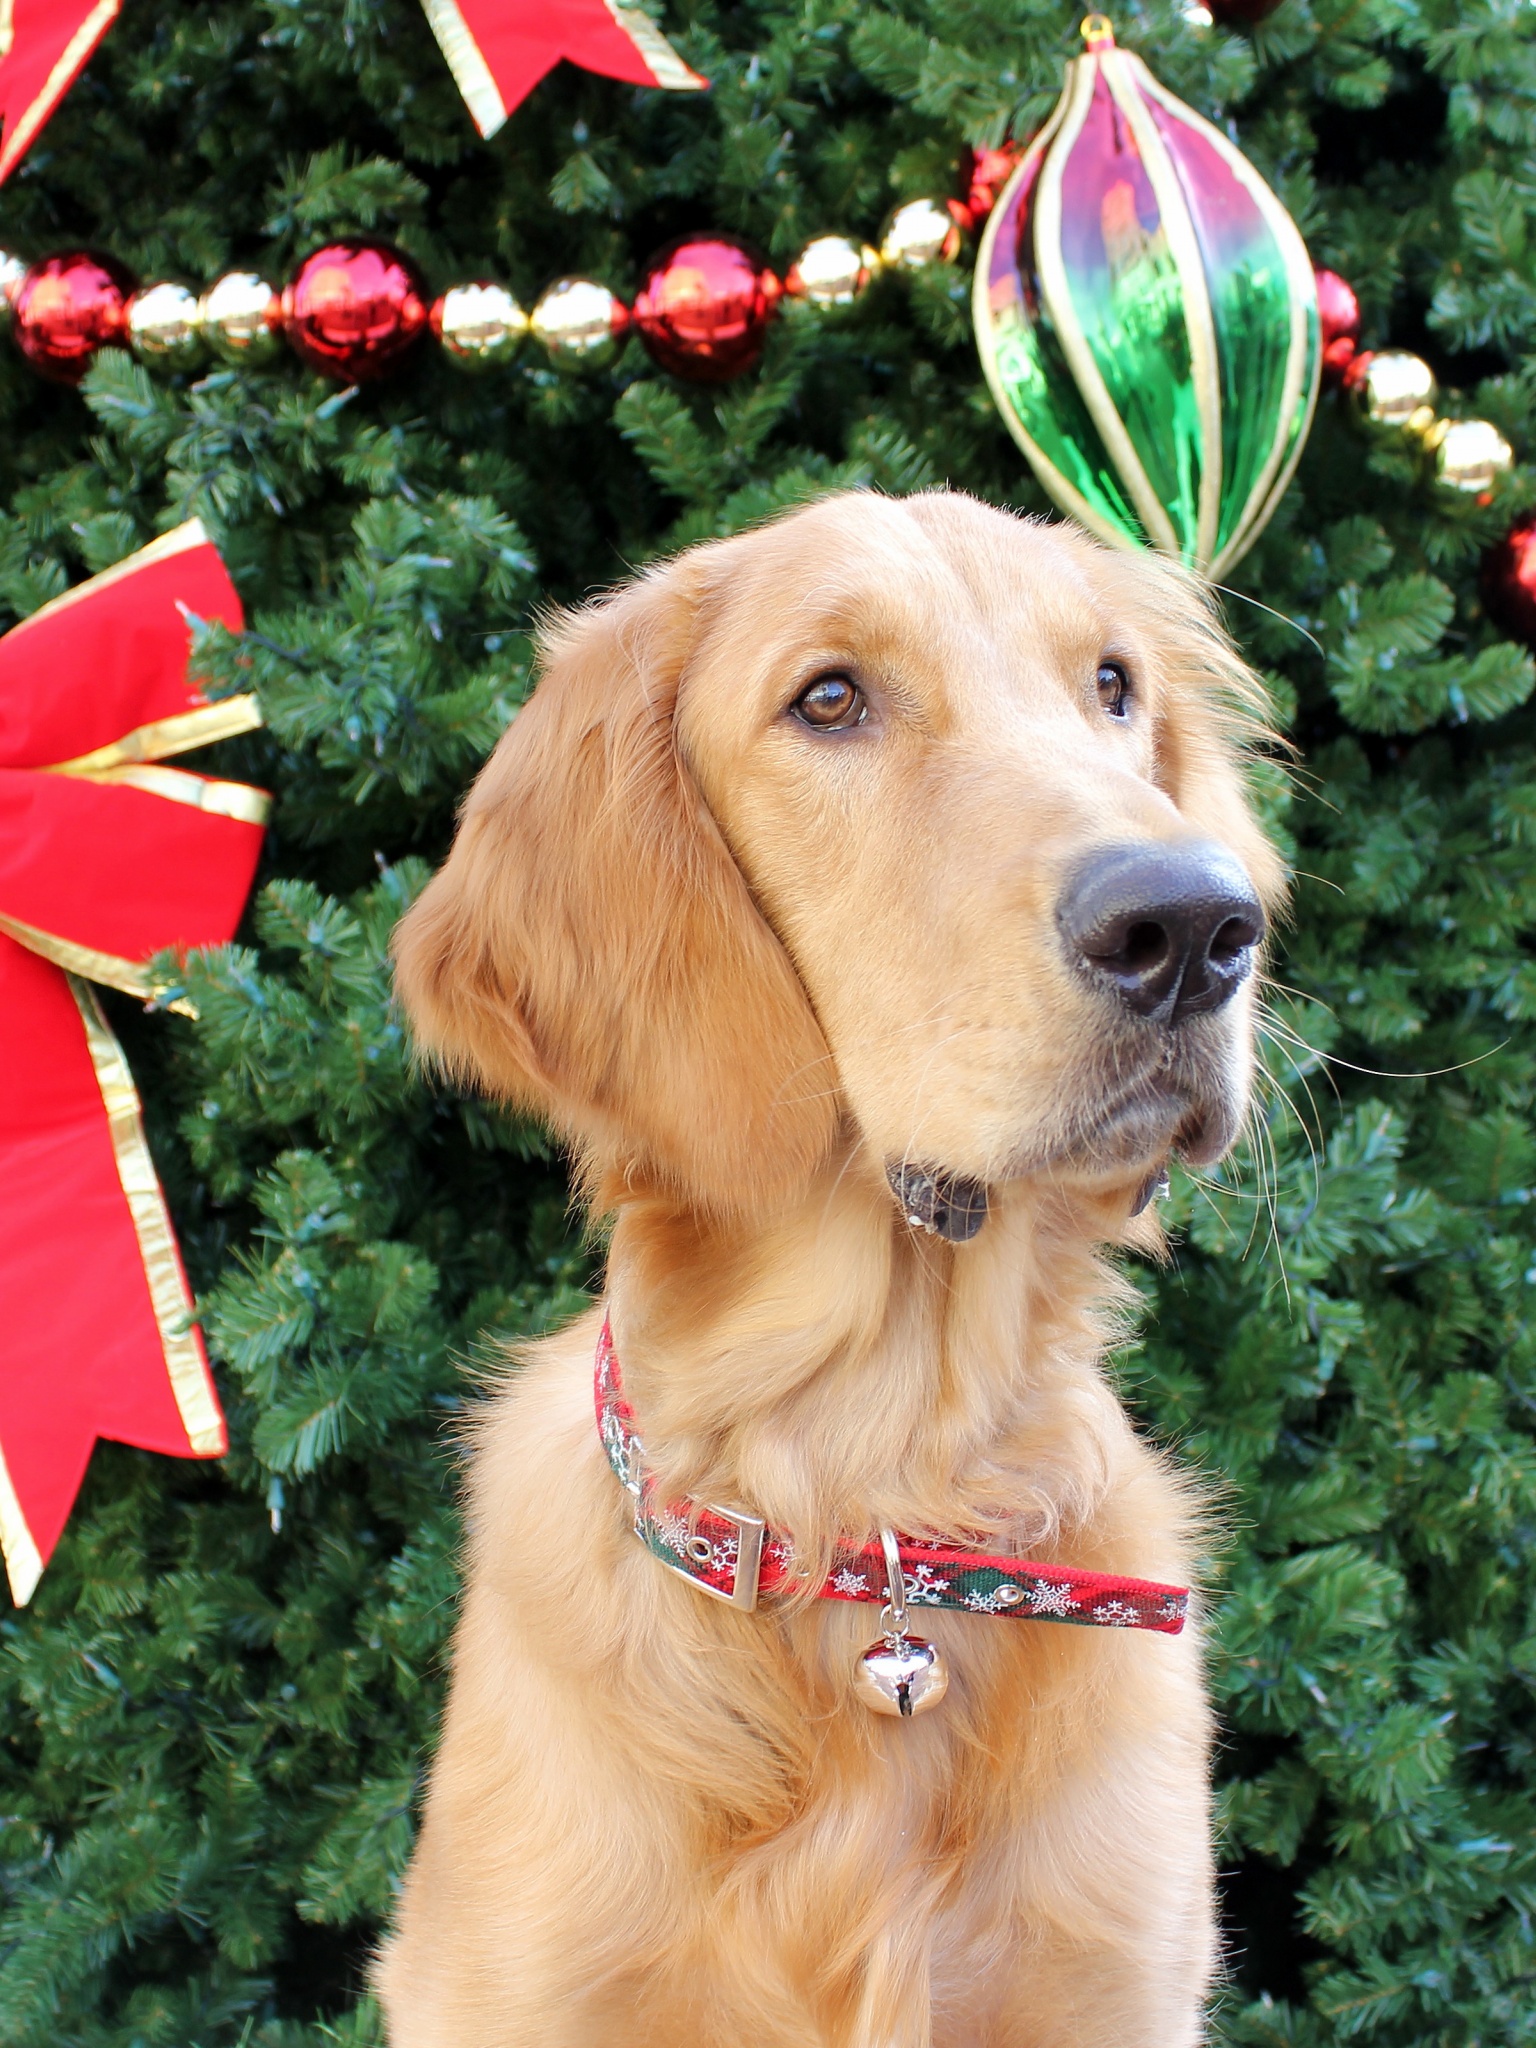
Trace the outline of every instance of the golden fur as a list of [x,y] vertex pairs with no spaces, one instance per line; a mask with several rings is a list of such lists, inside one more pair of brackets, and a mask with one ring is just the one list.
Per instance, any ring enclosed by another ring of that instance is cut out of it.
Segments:
[[[760,1512],[815,1573],[836,1539],[889,1526],[1075,1565],[1187,1583],[1197,1565],[1188,1498],[1166,1461],[1135,1436],[1100,1371],[1117,1291],[1097,1245],[1158,1241],[1129,1207],[1171,1146],[1208,1160],[1229,1144],[1247,1101],[1252,992],[1168,1035],[1121,1026],[1065,960],[1053,911],[1063,872],[1089,846],[1139,839],[1219,839],[1273,904],[1282,874],[1244,799],[1238,752],[1261,701],[1191,580],[1166,567],[939,492],[899,502],[848,494],[677,559],[551,629],[542,681],[469,796],[453,854],[397,934],[398,984],[422,1045],[453,1070],[547,1116],[573,1145],[591,1200],[615,1218],[606,1292],[627,1388],[664,1491]],[[1189,2048],[1216,1959],[1199,1623],[1177,1638],[934,1612],[921,1617],[954,1674],[945,1705],[917,1722],[878,1720],[850,1696],[851,1664],[876,1631],[874,1609],[810,1600],[737,1613],[664,1571],[638,1543],[592,1422],[596,1311],[531,1350],[479,1422],[470,1486],[467,1585],[422,1833],[377,1979],[396,2048]],[[907,1158],[985,1181],[992,1213],[974,1242],[950,1246],[909,1230],[886,1184],[886,1164]],[[785,709],[813,676],[854,673],[878,714],[866,732],[809,735]],[[1133,673],[1133,718],[1106,719],[1093,680],[1107,654]]]

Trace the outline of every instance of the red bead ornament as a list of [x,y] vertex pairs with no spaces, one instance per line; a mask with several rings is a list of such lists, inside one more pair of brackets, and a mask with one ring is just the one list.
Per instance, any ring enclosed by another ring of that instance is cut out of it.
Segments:
[[1484,556],[1480,579],[1482,599],[1488,615],[1499,629],[1510,637],[1536,650],[1536,514],[1525,514],[1502,540]]
[[326,246],[308,257],[282,295],[282,318],[289,343],[303,361],[324,374],[353,384],[377,378],[393,368],[427,328],[429,313],[424,283],[411,261],[388,245],[349,239]]
[[1324,376],[1332,382],[1343,381],[1356,356],[1361,326],[1359,302],[1353,289],[1338,273],[1318,268],[1315,273]]
[[1023,146],[1010,141],[995,149],[964,149],[960,161],[960,180],[965,192],[964,199],[947,201],[949,213],[960,227],[968,232],[977,229],[990,214],[999,194],[1023,156]]
[[650,355],[663,368],[683,378],[704,382],[725,382],[756,366],[782,291],[781,281],[761,256],[746,243],[724,236],[693,236],[669,245],[652,259],[632,308],[633,320]]
[[113,258],[82,251],[73,251],[45,258],[28,269],[16,289],[14,299],[14,334],[22,353],[44,375],[57,382],[78,384],[98,347],[126,341],[126,304],[136,286],[132,274]]

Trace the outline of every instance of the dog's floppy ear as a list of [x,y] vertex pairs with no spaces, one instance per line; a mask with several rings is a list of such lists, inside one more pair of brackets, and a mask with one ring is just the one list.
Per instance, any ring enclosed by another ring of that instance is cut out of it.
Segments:
[[673,712],[692,634],[700,579],[687,561],[661,570],[556,625],[545,637],[543,680],[499,744],[468,797],[449,859],[395,932],[396,983],[421,1044],[452,1072],[545,1116],[578,1147],[585,1169],[661,1181],[718,1211],[736,1210],[802,1182],[827,1151],[838,1119],[831,1059],[792,965],[762,917],[675,744]]

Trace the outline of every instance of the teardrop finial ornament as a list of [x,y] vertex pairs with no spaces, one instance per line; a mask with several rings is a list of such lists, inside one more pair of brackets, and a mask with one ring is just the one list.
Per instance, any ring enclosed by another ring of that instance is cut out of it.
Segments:
[[1228,138],[1166,90],[1135,54],[1118,48],[1108,18],[1092,13],[1081,23],[1086,53],[1070,63],[1060,101],[1000,195],[978,253],[973,302],[978,349],[994,400],[1044,488],[1060,508],[1111,542],[1153,545],[1214,577],[1236,563],[1268,521],[1298,462],[1316,401],[1321,358],[1315,281],[1301,236],[1279,200]]

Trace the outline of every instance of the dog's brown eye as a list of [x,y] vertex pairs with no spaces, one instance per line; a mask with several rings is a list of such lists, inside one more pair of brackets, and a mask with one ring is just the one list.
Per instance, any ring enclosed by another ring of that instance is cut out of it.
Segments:
[[803,691],[791,707],[794,715],[804,724],[821,731],[848,729],[864,722],[868,707],[862,691],[846,676],[834,674],[818,678]]
[[1097,671],[1097,688],[1101,705],[1111,716],[1122,719],[1128,716],[1130,693],[1130,681],[1126,670],[1119,662],[1105,661],[1100,664]]

